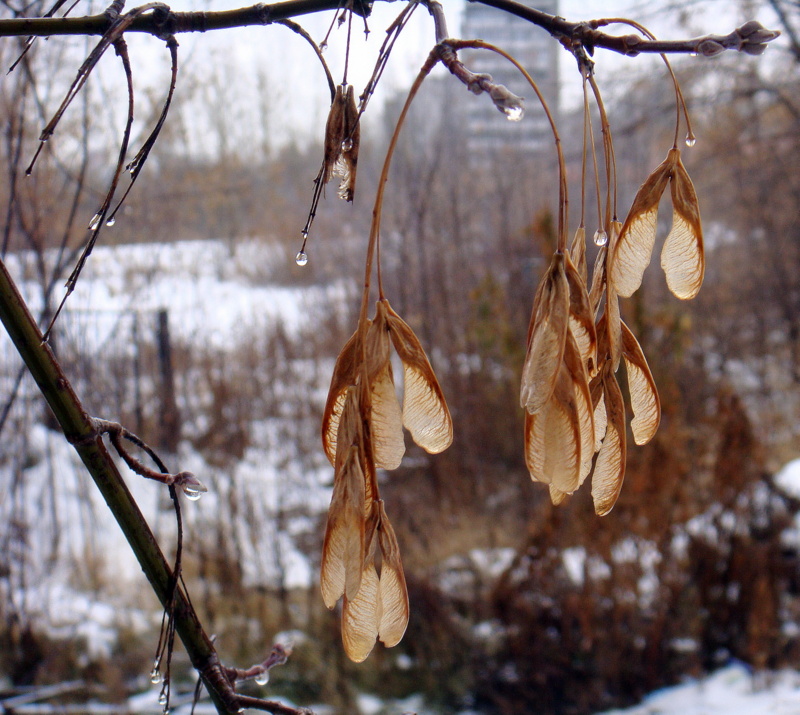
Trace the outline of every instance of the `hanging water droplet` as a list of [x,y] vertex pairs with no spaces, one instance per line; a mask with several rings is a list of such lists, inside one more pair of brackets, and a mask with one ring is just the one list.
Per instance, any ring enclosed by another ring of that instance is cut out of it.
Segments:
[[255,676],[255,681],[258,685],[262,686],[266,685],[269,681],[269,670],[264,670],[264,671]]
[[116,222],[116,218],[112,215],[106,222],[106,226],[110,227],[114,226]]
[[186,485],[182,486],[183,494],[191,501],[197,501],[207,490],[201,484],[200,486],[191,484]]
[[161,675],[160,671],[157,666],[151,670],[150,675],[150,680],[153,685],[157,684],[161,682]]
[[690,57],[697,57],[698,55],[698,53],[696,52],[691,52],[690,55]]
[[308,256],[305,251],[300,250],[296,255],[296,264],[301,267],[307,265],[308,261]]
[[695,146],[696,142],[696,137],[691,132],[686,135],[686,137],[685,142],[687,147],[691,147]]
[[342,152],[350,152],[353,148],[353,142],[352,138],[348,138],[342,141],[341,148]]
[[91,219],[88,225],[88,230],[94,231],[99,227],[101,220],[102,216],[100,212],[97,212]]
[[608,235],[604,229],[598,229],[595,233],[593,238],[595,245],[600,247],[605,246],[608,242]]
[[158,701],[159,705],[164,706],[166,706],[168,700],[166,692],[162,691],[159,696]]
[[518,104],[514,106],[506,107],[503,110],[506,116],[509,121],[518,122],[523,118],[524,114],[524,108]]

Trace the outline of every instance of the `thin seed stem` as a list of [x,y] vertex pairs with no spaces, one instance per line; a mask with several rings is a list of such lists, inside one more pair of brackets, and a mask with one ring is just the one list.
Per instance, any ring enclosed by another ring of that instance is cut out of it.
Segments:
[[586,187],[586,178],[588,146],[588,134],[591,129],[591,119],[589,109],[588,94],[586,84],[586,79],[584,76],[582,84],[582,88],[584,100],[584,118],[581,166],[581,197],[580,220],[580,226],[585,226]]
[[[359,331],[365,331],[367,322],[367,313],[371,283],[372,266],[379,240],[383,200],[391,161],[404,122],[412,102],[425,78],[440,59],[440,47],[438,44],[431,52],[420,70],[411,87],[395,126],[387,151],[380,177],[374,205],[365,269],[364,288],[359,319]],[[379,294],[383,297],[382,286],[379,282]],[[380,271],[377,276],[380,282]]]
[[[607,191],[606,198],[606,214],[604,220],[604,230],[610,230],[610,223],[613,215],[616,219],[617,207],[616,184],[616,164],[610,125],[599,88],[593,76],[589,76],[589,82],[593,91],[600,115],[605,158]],[[613,196],[613,214],[612,211],[612,194]]]
[[[682,112],[686,122],[687,128],[687,138],[692,138],[694,137],[687,105],[678,81],[673,69],[665,53],[659,53],[667,68],[672,79],[676,96],[676,123],[673,148],[677,148],[680,126],[680,118]],[[651,41],[656,41],[656,36],[645,27],[638,22],[624,18],[609,18],[598,21],[598,25],[603,24],[623,24],[635,28]]]
[[562,253],[567,251],[567,220],[568,196],[566,174],[566,166],[560,138],[555,121],[547,103],[533,78],[515,58],[500,48],[481,40],[464,41],[450,41],[449,45],[455,49],[468,48],[487,49],[500,55],[513,64],[527,80],[537,96],[550,125],[554,137],[557,153],[559,172],[559,201],[557,250]]

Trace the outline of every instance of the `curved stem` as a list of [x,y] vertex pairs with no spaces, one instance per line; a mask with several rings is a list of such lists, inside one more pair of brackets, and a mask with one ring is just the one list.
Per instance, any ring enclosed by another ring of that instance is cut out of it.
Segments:
[[[609,231],[612,218],[616,219],[617,211],[616,178],[616,164],[610,125],[600,91],[592,74],[588,79],[593,91],[600,115],[606,168],[606,181],[607,185],[606,204],[606,214],[604,218],[604,229]],[[613,212],[612,209],[612,195],[613,197]]]
[[[425,78],[440,59],[440,45],[437,45],[431,52],[419,72],[409,92],[397,121],[389,144],[380,176],[374,205],[367,252],[365,271],[364,288],[359,319],[359,330],[364,330],[366,325],[373,263],[379,239],[383,200],[386,185],[391,161],[402,127],[412,102],[421,85]],[[380,296],[383,296],[382,286],[379,285]],[[380,271],[378,275],[380,281]]]
[[[665,64],[672,79],[676,96],[676,110],[677,114],[673,148],[677,148],[681,113],[683,113],[687,126],[687,141],[693,139],[694,137],[687,105],[683,96],[681,88],[673,69],[665,53],[661,52],[660,55]],[[623,24],[634,28],[640,32],[651,41],[656,41],[655,35],[648,30],[645,26],[635,21],[624,18],[607,18],[597,22],[597,24]]]
[[536,83],[524,67],[512,56],[500,48],[481,40],[454,40],[447,43],[454,49],[469,48],[490,50],[502,56],[514,65],[526,79],[536,94],[550,125],[553,134],[557,152],[559,176],[559,202],[557,248],[558,252],[565,252],[567,248],[567,221],[568,195],[566,175],[566,166],[560,138],[554,118],[543,96]]

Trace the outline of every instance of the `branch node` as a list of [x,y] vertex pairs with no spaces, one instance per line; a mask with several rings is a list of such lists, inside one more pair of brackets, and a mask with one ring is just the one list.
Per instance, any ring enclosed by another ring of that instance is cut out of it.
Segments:
[[272,23],[271,14],[271,6],[264,3],[260,3],[256,6],[259,19],[262,25],[267,25]]

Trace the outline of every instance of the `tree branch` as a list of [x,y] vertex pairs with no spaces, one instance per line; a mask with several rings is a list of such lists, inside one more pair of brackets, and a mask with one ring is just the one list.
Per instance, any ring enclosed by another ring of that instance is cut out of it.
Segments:
[[[726,35],[711,35],[687,40],[659,41],[645,39],[635,34],[613,35],[598,30],[609,21],[572,22],[510,0],[473,0],[520,17],[545,30],[572,52],[584,47],[591,53],[598,47],[629,56],[645,53],[692,54],[712,56],[727,50],[743,51],[749,54],[762,54],[768,42],[779,36],[779,32],[766,29],[753,20]],[[138,17],[132,22],[128,31],[148,33],[161,37],[182,33],[207,31],[268,24],[298,16],[337,9],[341,6],[340,0],[289,0],[271,4],[260,3],[235,10],[212,12],[174,12],[164,5]],[[78,18],[40,18],[0,20],[0,36],[102,35],[109,29],[112,20],[105,14]],[[365,16],[371,12],[372,2],[355,2],[353,10]]]
[[[0,319],[70,442],[75,448],[118,523],[160,602],[165,606],[173,598],[175,626],[193,665],[199,673],[219,713],[237,713],[242,706],[232,684],[222,673],[222,668],[212,642],[206,634],[189,600],[180,588],[172,589],[172,571],[145,520],[104,444],[96,423],[84,409],[47,343],[43,342],[42,334],[15,285],[2,260],[0,260]],[[262,709],[273,712],[288,713],[307,712],[262,700]]]

